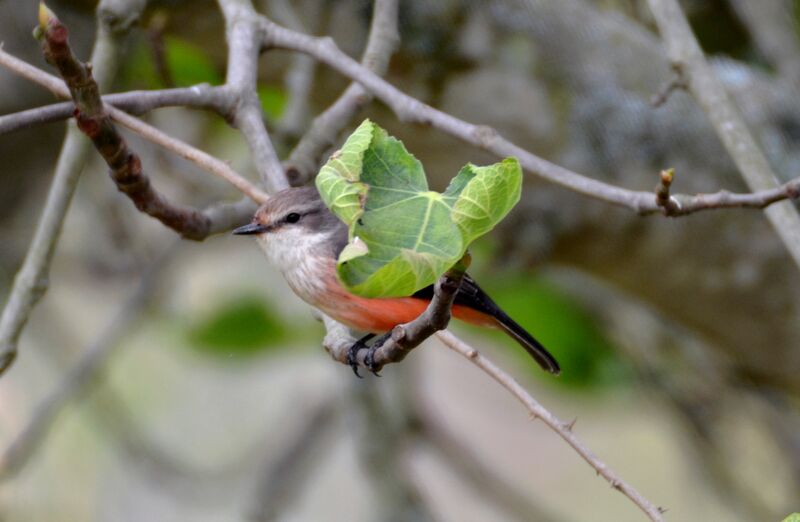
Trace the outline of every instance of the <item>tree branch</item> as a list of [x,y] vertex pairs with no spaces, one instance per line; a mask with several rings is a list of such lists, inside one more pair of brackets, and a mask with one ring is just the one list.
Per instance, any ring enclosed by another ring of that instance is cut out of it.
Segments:
[[[319,160],[323,153],[335,144],[343,128],[348,125],[358,112],[372,100],[372,95],[357,82],[353,82],[336,101],[313,121],[311,127],[294,148],[285,162],[286,170],[294,185],[301,185],[313,177],[319,168]],[[400,42],[397,26],[398,12],[398,0],[376,0],[368,39],[361,61],[362,65],[380,76],[385,74],[391,57]]]
[[[15,278],[0,320],[0,377],[10,367],[16,357],[19,338],[31,312],[46,291],[51,260],[79,177],[89,153],[89,145],[76,129],[69,128],[57,162],[54,176],[32,241],[23,263]],[[97,13],[104,13],[98,24],[98,35],[92,54],[92,60],[98,67],[97,82],[105,88],[110,84],[115,72],[119,42],[130,26],[138,17],[144,4],[135,0],[126,4],[117,2],[111,9],[107,0],[101,0]],[[64,89],[63,83],[53,78],[59,88]],[[0,47],[0,56],[9,56]]]
[[530,498],[530,494],[521,492],[517,486],[506,479],[484,462],[431,415],[417,407],[410,420],[420,441],[430,446],[458,478],[466,482],[477,494],[491,501],[497,506],[520,521],[553,522],[559,521],[559,517],[547,511]]
[[[216,87],[205,84],[201,84],[190,87],[147,91],[132,91],[103,95],[102,100],[105,106],[111,105],[132,115],[140,115],[157,108],[175,106],[193,107],[217,111],[226,104],[224,87]],[[70,101],[56,103],[49,105],[26,110],[11,114],[0,116],[0,135],[39,125],[67,119],[74,116],[74,103]]]
[[135,291],[121,307],[112,320],[98,335],[81,356],[77,364],[71,367],[55,388],[39,405],[28,423],[0,457],[0,481],[14,476],[25,464],[42,442],[59,414],[67,403],[86,390],[94,383],[97,375],[115,349],[119,346],[122,337],[144,307],[148,299],[153,293],[159,275],[174,250],[174,247],[166,250],[148,267]]
[[130,198],[138,209],[157,219],[187,239],[200,240],[206,237],[210,228],[210,221],[198,210],[180,207],[171,203],[154,189],[149,179],[143,172],[140,157],[129,148],[113,124],[100,98],[98,84],[93,80],[91,67],[80,62],[71,51],[68,40],[68,29],[42,2],[40,6],[40,28],[43,39],[43,50],[46,61],[58,69],[68,87],[76,106],[75,115],[79,129],[91,139],[98,151],[111,169],[111,177],[118,189]]
[[401,371],[408,368],[404,367],[387,379],[379,382],[375,379],[350,379],[346,399],[351,406],[355,406],[353,418],[354,424],[352,431],[356,436],[355,442],[359,451],[359,463],[366,476],[376,509],[370,519],[388,522],[433,522],[435,519],[408,465],[408,451],[413,437],[405,415],[408,408],[403,402],[409,398],[404,395],[403,385],[408,383],[397,377],[402,377]]
[[729,0],[729,4],[734,8],[740,19],[747,28],[760,52],[778,71],[782,77],[793,84],[797,82],[800,72],[800,44],[795,26],[794,7],[792,2],[788,0],[775,0],[768,2],[753,0]]
[[[105,111],[115,120],[150,141],[174,152],[204,169],[224,179],[255,201],[259,203],[266,201],[268,194],[256,187],[245,178],[232,169],[227,163],[212,156],[182,141],[170,136],[156,128],[112,106],[104,106]],[[0,63],[21,76],[47,88],[57,96],[64,98],[70,98],[70,93],[62,80],[31,65],[7,53],[0,49]],[[229,103],[225,100],[228,95],[226,91],[222,91],[223,87],[217,87],[213,92],[213,97],[207,101],[215,100],[219,105],[214,108],[222,114]]]
[[[293,56],[284,78],[284,88],[288,95],[288,100],[281,116],[276,126],[282,137],[295,139],[301,136],[309,118],[309,100],[314,82],[317,63],[312,57],[298,53]],[[316,32],[307,30],[294,7],[289,0],[263,0],[261,4],[263,10],[268,10],[279,23],[300,32]],[[317,2],[304,5],[311,11],[307,15],[307,19],[312,20],[315,28],[319,25],[319,20],[323,18],[328,6],[323,10],[323,3]]]
[[437,337],[449,348],[464,357],[511,393],[526,408],[533,419],[540,419],[566,442],[601,476],[615,489],[619,491],[628,498],[648,516],[652,521],[663,522],[662,514],[664,510],[654,505],[631,486],[619,477],[615,472],[588,449],[573,433],[571,425],[560,420],[551,413],[533,398],[518,382],[475,349],[448,331],[437,332]]
[[[657,204],[651,192],[629,190],[599,181],[574,172],[539,157],[505,139],[494,128],[469,123],[438,110],[402,92],[342,52],[330,38],[317,38],[295,32],[277,25],[262,16],[260,22],[264,45],[293,50],[309,54],[358,83],[390,107],[401,120],[428,125],[500,157],[513,156],[519,160],[523,168],[536,176],[577,193],[643,214],[661,213],[661,209]],[[701,210],[739,206],[746,208],[761,208],[764,200],[768,206],[775,202],[758,192],[730,200],[724,191],[713,195],[678,195],[672,196],[686,202],[684,215]],[[794,191],[789,190],[782,193],[779,200],[797,197]],[[709,206],[709,199],[718,206]],[[800,239],[796,243],[800,250]]]
[[276,192],[289,186],[282,166],[275,151],[263,121],[262,110],[256,91],[257,85],[258,61],[261,50],[261,41],[257,25],[257,14],[249,0],[217,0],[226,22],[226,35],[229,48],[226,87],[235,99],[232,109],[231,121],[242,133],[249,147],[255,167],[259,173],[263,186],[270,192]]
[[319,466],[319,459],[323,443],[327,442],[339,413],[338,406],[331,400],[325,400],[303,415],[305,419],[300,427],[291,433],[288,444],[279,451],[277,459],[271,454],[269,461],[262,471],[258,481],[249,519],[255,522],[269,522],[280,520],[281,516],[294,499],[301,494],[305,482],[310,473]]
[[[770,191],[779,187],[779,183],[766,158],[746,126],[740,113],[730,99],[721,83],[707,62],[682,9],[676,0],[647,0],[666,46],[671,61],[679,67],[693,95],[709,118],[719,137],[751,190],[756,191]],[[796,263],[800,268],[800,215],[792,204],[786,202],[770,205],[764,212]]]

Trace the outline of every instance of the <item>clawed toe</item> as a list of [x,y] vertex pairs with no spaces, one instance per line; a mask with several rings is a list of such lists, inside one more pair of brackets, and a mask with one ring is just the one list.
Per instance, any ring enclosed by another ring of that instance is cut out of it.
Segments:
[[376,351],[378,347],[374,346],[370,347],[364,360],[364,364],[370,372],[372,372],[376,377],[380,377],[379,370],[380,372],[381,367],[376,364],[374,360],[374,356]]
[[375,363],[375,356],[376,352],[385,342],[390,336],[390,332],[376,339],[370,347],[365,344],[376,335],[374,334],[369,334],[361,338],[349,348],[347,356],[347,363],[352,369],[356,376],[360,378],[362,377],[359,372],[358,353],[361,349],[368,348],[368,350],[363,363],[366,368],[376,376],[380,377],[379,372],[383,366]]
[[382,365],[377,364],[374,359],[376,351],[383,346],[387,339],[391,336],[391,332],[388,332],[374,341],[367,354],[364,360],[364,364],[370,372],[371,371],[375,376],[381,377],[378,372],[382,369]]
[[359,366],[357,358],[357,355],[361,348],[365,347],[362,343],[356,342],[349,348],[347,356],[347,363],[352,369],[355,375],[360,378],[362,377],[358,370]]
[[367,347],[366,342],[375,337],[375,334],[367,334],[352,345],[349,348],[347,356],[347,363],[352,369],[355,375],[360,378],[362,377],[358,372],[359,365],[357,357],[360,350]]

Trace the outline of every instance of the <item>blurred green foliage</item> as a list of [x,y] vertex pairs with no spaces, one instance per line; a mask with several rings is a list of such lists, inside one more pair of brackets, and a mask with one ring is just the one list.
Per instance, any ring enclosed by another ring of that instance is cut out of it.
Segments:
[[800,522],[800,513],[793,513],[784,519],[782,522]]
[[260,85],[257,89],[257,94],[261,104],[265,116],[271,121],[277,121],[282,116],[286,106],[288,98],[285,90],[274,86],[266,85]]
[[284,346],[289,337],[289,327],[269,306],[265,300],[256,296],[245,295],[223,303],[206,317],[200,317],[189,327],[188,336],[190,345],[202,352],[221,357],[246,357]]
[[[163,56],[166,73],[173,84],[177,87],[189,86],[201,83],[208,83],[214,85],[222,83],[222,76],[203,50],[187,41],[173,36],[165,36],[163,40]],[[156,62],[155,54],[152,44],[146,41],[140,40],[133,50],[125,68],[124,76],[129,88],[150,89],[159,89],[167,87],[167,79],[164,74],[159,74]]]
[[[516,321],[531,333],[556,357],[562,368],[562,376],[551,381],[571,387],[582,388],[607,385],[625,382],[629,374],[627,368],[615,355],[611,344],[600,331],[593,319],[576,303],[553,286],[542,279],[519,274],[503,278],[496,277],[482,285],[497,303]],[[525,364],[534,372],[540,373],[539,369],[522,349],[517,349],[516,343],[510,338],[505,342],[520,357],[520,365]]]
[[190,86],[200,83],[208,83],[214,85],[222,83],[222,77],[213,64],[202,49],[184,40],[167,35],[164,39],[164,50],[166,65],[176,87]]
[[[127,89],[161,89],[169,87],[185,87],[203,83],[218,85],[223,83],[223,74],[208,57],[208,53],[201,48],[184,39],[168,35],[163,38],[163,70],[159,72],[155,51],[152,42],[141,40],[134,46],[129,59],[125,62],[123,76]],[[278,120],[284,112],[287,101],[287,94],[282,88],[270,85],[259,85],[257,92],[265,116],[272,121]]]

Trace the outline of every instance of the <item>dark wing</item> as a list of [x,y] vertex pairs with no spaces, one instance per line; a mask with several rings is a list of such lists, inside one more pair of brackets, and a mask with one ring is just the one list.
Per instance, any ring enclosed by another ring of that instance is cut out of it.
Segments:
[[[544,347],[541,343],[511,318],[488,296],[469,275],[465,275],[459,290],[454,299],[454,304],[470,308],[495,318],[499,326],[509,335],[513,338],[532,356],[542,368],[551,373],[560,374],[560,368],[556,360]],[[433,284],[415,293],[413,297],[429,300],[433,298]]]

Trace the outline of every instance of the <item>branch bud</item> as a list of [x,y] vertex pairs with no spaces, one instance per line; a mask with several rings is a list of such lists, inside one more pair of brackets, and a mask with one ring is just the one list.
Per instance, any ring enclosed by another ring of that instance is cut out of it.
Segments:
[[52,10],[48,8],[44,2],[40,2],[38,14],[39,28],[42,31],[46,31],[48,24],[52,22],[58,22],[58,19],[55,14]]
[[661,182],[668,187],[672,183],[674,176],[674,168],[670,168],[661,171],[660,174]]

